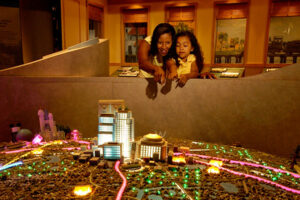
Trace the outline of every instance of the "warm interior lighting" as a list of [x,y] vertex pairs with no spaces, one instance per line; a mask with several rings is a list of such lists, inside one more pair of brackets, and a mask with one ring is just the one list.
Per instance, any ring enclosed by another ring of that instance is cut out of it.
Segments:
[[186,162],[186,161],[184,156],[173,156],[172,161],[174,164],[185,164]]
[[74,190],[73,191],[76,196],[85,196],[92,192],[92,189],[90,185],[85,185],[83,186],[75,186]]
[[214,160],[210,160],[209,164],[210,164],[217,167],[221,167],[223,164],[223,162],[222,161]]
[[211,174],[219,174],[220,172],[219,168],[215,167],[216,166],[212,166],[208,168],[207,172]]
[[32,154],[37,155],[39,155],[43,153],[43,149],[36,149],[32,151]]
[[144,7],[144,6],[137,4],[135,4],[130,6],[129,5],[128,9],[143,9]]
[[184,7],[191,6],[191,4],[187,3],[178,3],[173,5],[176,7]]

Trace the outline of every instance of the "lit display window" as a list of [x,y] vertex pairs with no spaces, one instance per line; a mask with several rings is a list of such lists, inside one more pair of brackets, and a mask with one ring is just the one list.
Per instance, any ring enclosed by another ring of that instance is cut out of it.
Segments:
[[299,14],[300,8],[300,1],[273,1],[271,8],[271,13],[269,29],[268,45],[267,60],[267,64],[287,64],[300,63],[300,18]]
[[238,4],[217,4],[216,7],[217,12],[216,19],[215,44],[214,64],[243,64],[244,62],[245,39],[246,35],[248,5],[245,3]]

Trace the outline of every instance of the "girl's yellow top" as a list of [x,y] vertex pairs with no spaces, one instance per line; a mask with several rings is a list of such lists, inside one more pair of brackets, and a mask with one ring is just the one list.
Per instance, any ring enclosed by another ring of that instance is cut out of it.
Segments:
[[180,58],[178,58],[179,62],[179,67],[177,68],[177,72],[179,79],[182,74],[187,74],[191,72],[191,68],[192,62],[196,61],[196,58],[194,54],[190,54],[187,58],[187,61],[185,62]]

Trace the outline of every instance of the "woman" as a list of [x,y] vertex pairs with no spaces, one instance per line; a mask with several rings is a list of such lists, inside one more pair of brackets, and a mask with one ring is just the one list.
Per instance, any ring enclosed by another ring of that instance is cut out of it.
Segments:
[[166,23],[162,23],[157,25],[153,32],[152,38],[151,36],[146,37],[145,40],[141,41],[138,51],[138,56],[139,64],[141,71],[142,75],[147,78],[154,77],[154,81],[164,84],[166,79],[165,68],[164,66],[167,60],[171,58],[174,53],[175,45],[174,41],[175,37],[175,31],[172,25]]

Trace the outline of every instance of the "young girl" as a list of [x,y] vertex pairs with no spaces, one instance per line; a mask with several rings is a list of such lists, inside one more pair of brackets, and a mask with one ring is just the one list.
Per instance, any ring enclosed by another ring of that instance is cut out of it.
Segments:
[[178,86],[184,86],[187,81],[191,78],[197,78],[203,67],[203,58],[201,50],[196,38],[192,32],[187,31],[183,31],[178,33],[175,38],[176,46],[176,55],[173,57],[176,59],[169,59],[167,62],[167,68],[169,72],[168,79],[175,80],[173,79],[178,79]]

